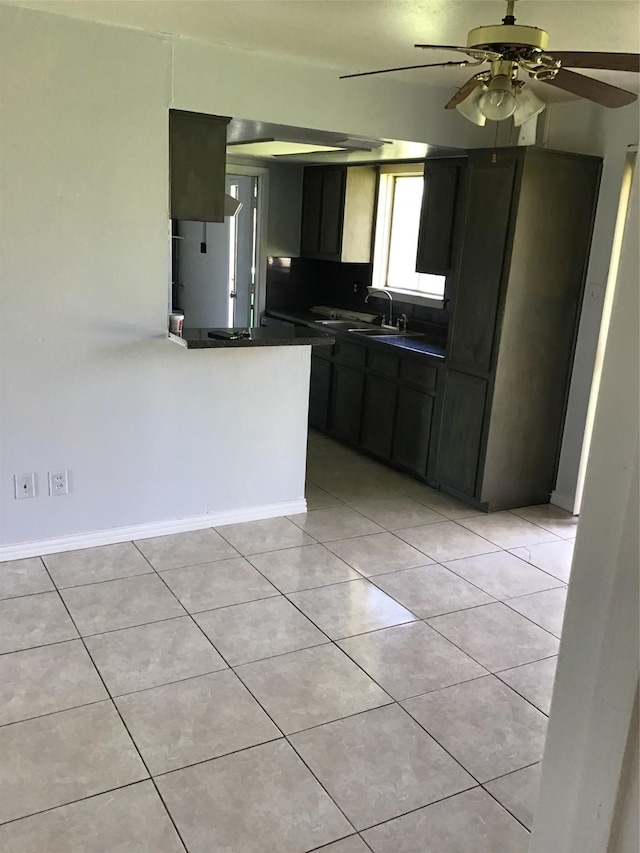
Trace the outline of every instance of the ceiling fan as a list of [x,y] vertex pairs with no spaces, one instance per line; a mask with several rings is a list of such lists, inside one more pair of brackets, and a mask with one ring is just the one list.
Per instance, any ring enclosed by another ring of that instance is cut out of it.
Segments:
[[429,50],[446,50],[466,54],[469,59],[419,65],[342,75],[342,79],[420,68],[443,67],[476,67],[490,62],[490,68],[472,76],[445,105],[445,109],[456,109],[469,120],[481,126],[488,120],[499,121],[512,117],[517,126],[539,114],[547,106],[517,77],[520,68],[532,78],[572,93],[606,107],[615,108],[630,104],[638,98],[636,94],[568,69],[573,68],[640,72],[640,54],[624,53],[561,51],[547,52],[548,33],[540,28],[515,24],[514,12],[515,0],[507,0],[507,10],[501,24],[483,26],[472,29],[468,34],[466,47],[445,45],[418,44],[414,47]]

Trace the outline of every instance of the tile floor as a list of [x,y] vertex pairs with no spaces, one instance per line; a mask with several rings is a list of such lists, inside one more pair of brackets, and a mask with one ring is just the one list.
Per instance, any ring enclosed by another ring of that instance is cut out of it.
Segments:
[[525,853],[528,846],[577,520],[553,507],[536,507],[486,516],[314,433],[309,442],[307,514],[5,563],[0,568],[0,845],[3,853],[254,853]]

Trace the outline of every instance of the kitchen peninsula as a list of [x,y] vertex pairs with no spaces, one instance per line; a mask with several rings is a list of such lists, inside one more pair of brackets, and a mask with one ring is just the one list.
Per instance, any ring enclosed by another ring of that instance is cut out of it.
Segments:
[[189,349],[243,348],[252,347],[296,346],[325,346],[332,345],[335,340],[334,336],[328,333],[311,328],[291,327],[216,328],[197,328],[185,329],[183,335],[184,346]]

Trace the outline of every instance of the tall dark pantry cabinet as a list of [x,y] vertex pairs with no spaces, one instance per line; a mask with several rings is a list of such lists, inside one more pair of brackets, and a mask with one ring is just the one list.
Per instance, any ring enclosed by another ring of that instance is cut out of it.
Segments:
[[490,511],[547,502],[554,485],[601,168],[599,158],[533,148],[470,150],[457,201],[458,254],[454,276],[453,315],[449,331],[444,385],[440,401],[434,479],[445,490]]

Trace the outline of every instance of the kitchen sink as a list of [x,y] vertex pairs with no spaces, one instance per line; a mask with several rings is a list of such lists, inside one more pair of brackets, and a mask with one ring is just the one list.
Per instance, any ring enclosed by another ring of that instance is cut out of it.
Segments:
[[[353,320],[315,320],[315,323],[330,327],[349,331],[362,330],[367,330],[372,329],[371,324],[363,323],[359,323]],[[380,327],[374,327],[378,329]]]
[[378,325],[350,320],[316,320],[314,322],[330,329],[337,329],[371,337],[401,336],[410,337],[420,336],[420,333],[414,333],[403,331],[394,326]]
[[408,337],[414,337],[420,334],[418,333],[413,333],[400,330],[395,327],[377,327],[373,328],[369,327],[363,328],[354,328],[352,327],[347,330],[352,331],[358,334],[374,337],[401,336]]

